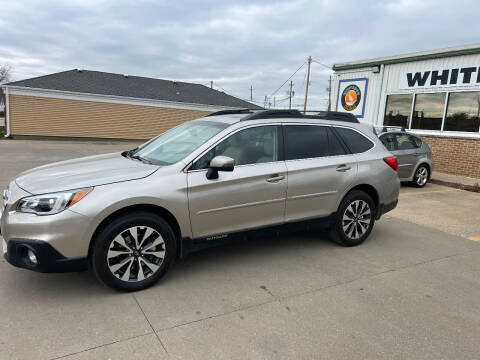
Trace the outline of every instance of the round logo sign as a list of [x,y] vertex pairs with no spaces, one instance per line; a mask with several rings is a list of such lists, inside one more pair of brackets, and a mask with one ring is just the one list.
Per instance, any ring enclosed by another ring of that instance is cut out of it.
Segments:
[[358,86],[354,85],[348,85],[343,91],[341,97],[341,102],[342,106],[345,110],[350,111],[354,110],[359,105],[361,98],[361,92]]

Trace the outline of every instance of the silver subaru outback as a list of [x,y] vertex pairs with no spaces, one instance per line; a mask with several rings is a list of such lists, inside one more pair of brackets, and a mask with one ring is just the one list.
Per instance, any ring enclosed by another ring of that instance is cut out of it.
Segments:
[[99,279],[112,288],[129,291],[146,288],[161,278],[179,257],[184,257],[191,251],[231,240],[300,229],[318,227],[326,229],[334,241],[345,246],[359,245],[368,237],[376,220],[396,206],[399,192],[396,157],[391,154],[372,131],[348,114],[331,112],[305,116],[297,111],[265,111],[233,110],[214,113],[206,117],[185,123],[162,134],[134,150],[70,160],[42,166],[21,174],[4,190],[1,220],[4,258],[14,266],[42,272],[64,272],[85,270],[90,267]]

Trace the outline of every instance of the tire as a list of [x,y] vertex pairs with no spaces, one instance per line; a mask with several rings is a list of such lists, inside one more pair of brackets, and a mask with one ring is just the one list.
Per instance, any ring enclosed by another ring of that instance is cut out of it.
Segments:
[[148,288],[165,275],[174,262],[176,254],[176,244],[174,232],[166,221],[160,217],[150,212],[140,211],[121,215],[107,224],[95,237],[90,260],[94,273],[101,282],[114,289],[121,291],[135,291]]
[[420,188],[424,187],[427,183],[430,177],[430,171],[428,166],[424,164],[421,164],[416,170],[415,172],[413,181],[410,183],[415,187]]
[[330,238],[335,242],[343,246],[355,246],[361,244],[369,235],[374,225],[376,211],[374,202],[368,194],[362,191],[354,190],[347,194],[342,201],[338,209],[334,225],[329,232]]

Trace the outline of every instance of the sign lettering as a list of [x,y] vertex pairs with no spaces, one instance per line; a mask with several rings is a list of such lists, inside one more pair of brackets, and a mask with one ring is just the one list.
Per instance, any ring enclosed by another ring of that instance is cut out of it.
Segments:
[[471,67],[467,67],[438,70],[432,70],[401,73],[399,81],[399,88],[404,89],[426,88],[437,87],[464,87],[480,85],[480,67],[476,66]]

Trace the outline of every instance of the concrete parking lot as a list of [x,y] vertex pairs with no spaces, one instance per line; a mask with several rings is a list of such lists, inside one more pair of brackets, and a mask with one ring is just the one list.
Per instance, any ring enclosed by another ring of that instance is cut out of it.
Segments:
[[[403,186],[398,208],[380,220],[367,241],[357,248],[342,248],[328,241],[325,234],[308,232],[229,245],[195,253],[177,264],[162,281],[150,289],[132,294],[117,293],[99,284],[90,272],[69,274],[41,274],[15,268],[0,260],[0,359],[229,359],[478,359],[480,352],[480,240],[480,212],[480,194],[430,184],[421,190]],[[74,157],[133,148],[137,144],[3,140],[0,144],[0,188],[20,171],[46,163]]]

